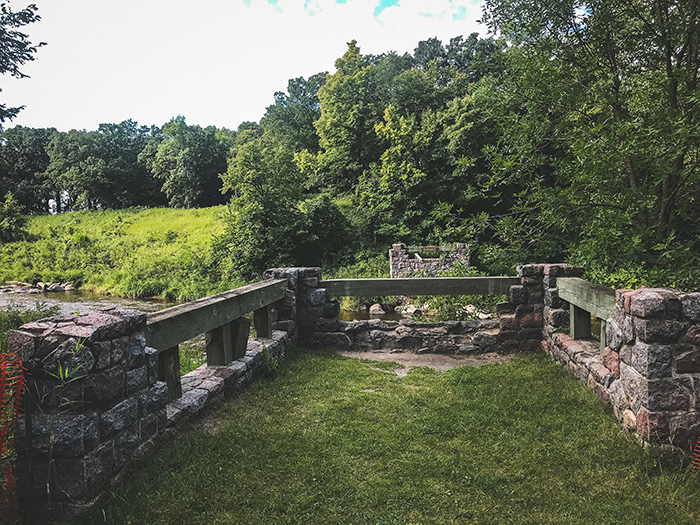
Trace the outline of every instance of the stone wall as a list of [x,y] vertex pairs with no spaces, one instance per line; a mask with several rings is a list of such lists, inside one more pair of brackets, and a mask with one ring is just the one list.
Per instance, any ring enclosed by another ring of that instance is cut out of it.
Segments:
[[613,316],[606,321],[607,346],[601,351],[599,340],[573,340],[567,333],[569,325],[569,305],[557,296],[556,277],[571,276],[582,273],[580,269],[556,270],[550,265],[532,265],[528,271],[542,278],[544,287],[544,323],[542,347],[553,359],[567,367],[603,401],[611,405],[616,416],[626,428],[635,433],[644,442],[665,443],[691,450],[700,433],[700,293],[683,293],[668,289],[617,290]]
[[294,312],[285,311],[282,303],[276,305],[278,325],[289,329],[273,331],[271,339],[249,340],[246,355],[225,366],[202,366],[182,377],[182,397],[169,402],[166,384],[158,380],[157,351],[146,346],[144,334],[147,318],[144,312],[114,308],[74,315],[62,315],[27,324],[10,334],[9,349],[23,358],[28,381],[25,413],[18,423],[16,435],[19,463],[20,492],[25,521],[33,523],[48,517],[58,517],[75,513],[90,505],[127,464],[147,456],[162,439],[173,433],[180,424],[249,383],[263,365],[263,351],[273,358],[295,347]]
[[645,442],[670,443],[689,449],[700,431],[700,293],[685,294],[667,289],[618,290],[614,314],[607,322],[608,345],[601,352],[598,341],[574,341],[565,333],[569,320],[568,304],[559,298],[556,278],[582,276],[582,269],[560,264],[519,266],[520,283],[509,288],[506,301],[497,305],[497,318],[478,321],[433,323],[377,320],[346,322],[338,321],[339,305],[322,287],[321,268],[287,268],[266,270],[265,279],[286,278],[289,286],[285,297],[273,305],[273,336],[268,340],[249,340],[246,356],[224,366],[203,366],[182,377],[182,397],[168,402],[167,386],[159,380],[157,351],[147,347],[144,334],[147,318],[142,312],[111,308],[70,316],[63,315],[28,324],[10,334],[10,350],[24,359],[28,382],[25,416],[20,420],[15,439],[19,447],[21,491],[30,523],[44,516],[60,517],[92,503],[124,466],[149,454],[160,440],[173,433],[178,426],[247,384],[264,365],[264,351],[272,357],[293,349],[298,338],[307,344],[352,348],[461,353],[545,351],[590,386],[599,398],[612,405],[616,416]]
[[[510,287],[509,300],[498,305],[496,318],[477,321],[418,322],[413,320],[387,321],[376,319],[364,321],[338,321],[339,308],[338,301],[332,299],[324,288],[320,288],[321,272],[320,267],[311,274],[305,274],[304,286],[299,288],[297,307],[300,339],[312,345],[365,349],[388,349],[421,352],[469,354],[491,352],[507,353],[538,350],[541,342],[541,330],[543,325],[541,279],[537,293],[533,289],[528,295],[527,291],[533,287],[530,277],[521,277],[521,285]],[[269,278],[283,276],[283,270],[273,270]]]
[[[441,272],[449,271],[458,263],[469,267],[469,246],[464,243],[455,243],[452,250],[439,258],[422,258],[416,253],[414,259],[411,259],[408,249],[402,244],[394,244],[389,251],[390,269],[390,277],[393,278],[419,276],[429,276],[436,277]],[[428,252],[433,251],[438,251],[440,247],[423,247],[422,251]]]

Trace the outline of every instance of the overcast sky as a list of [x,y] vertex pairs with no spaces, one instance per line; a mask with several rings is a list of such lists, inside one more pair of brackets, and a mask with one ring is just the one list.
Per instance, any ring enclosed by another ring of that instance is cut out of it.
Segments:
[[[177,115],[184,115],[188,123],[236,129],[243,120],[259,121],[268,105],[272,104],[274,91],[286,91],[288,79],[327,71],[333,73],[335,60],[343,55],[350,40],[356,39],[363,54],[389,52],[412,52],[419,41],[438,36],[446,45],[451,37],[486,31],[478,22],[482,9],[479,0],[34,0],[42,20],[25,28],[33,43],[46,42],[33,61],[21,69],[32,77],[19,80],[0,76],[0,101],[11,107],[25,105],[17,118],[4,124],[6,128],[18,125],[33,127],[54,127],[60,130],[80,129],[95,130],[100,123],[117,123],[130,118],[144,125],[161,125]],[[13,11],[24,8],[31,0],[10,0]]]

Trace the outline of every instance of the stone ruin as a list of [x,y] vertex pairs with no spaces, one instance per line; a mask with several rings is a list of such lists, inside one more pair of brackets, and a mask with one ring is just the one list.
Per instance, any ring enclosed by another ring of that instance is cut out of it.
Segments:
[[[389,251],[390,267],[390,278],[413,277],[437,277],[439,273],[451,270],[457,264],[470,266],[469,247],[466,243],[456,243],[450,246],[431,246],[407,247],[402,244],[394,244]],[[422,258],[419,253],[430,253],[433,252],[440,252],[442,257],[434,258]],[[414,259],[410,258],[410,253],[414,253]]]

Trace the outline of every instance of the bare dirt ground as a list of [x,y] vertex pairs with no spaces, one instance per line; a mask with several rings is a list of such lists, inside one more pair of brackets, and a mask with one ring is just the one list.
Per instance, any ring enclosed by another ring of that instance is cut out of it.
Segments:
[[339,351],[334,353],[347,357],[384,362],[394,362],[403,365],[404,369],[397,369],[393,371],[401,377],[405,376],[411,368],[420,367],[428,367],[440,371],[445,371],[454,367],[467,366],[477,366],[489,363],[501,364],[509,362],[513,356],[493,353],[488,353],[472,356],[444,354],[422,354],[407,352],[377,351],[373,352],[353,351]]

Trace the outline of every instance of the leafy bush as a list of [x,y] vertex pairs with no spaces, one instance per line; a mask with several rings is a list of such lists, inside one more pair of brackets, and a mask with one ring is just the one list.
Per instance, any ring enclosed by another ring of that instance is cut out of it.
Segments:
[[[469,320],[478,319],[478,312],[489,313],[495,313],[497,303],[505,300],[505,297],[501,295],[468,295],[466,296],[422,296],[417,298],[417,302],[426,304],[430,310],[436,313],[434,320]],[[478,271],[476,268],[463,265],[456,265],[451,270],[439,273],[439,277],[471,277],[486,276],[483,272]],[[474,306],[477,311],[470,311],[466,308],[470,305]]]
[[0,204],[0,244],[17,241],[26,237],[27,235],[26,227],[27,221],[26,217],[22,215],[21,207],[14,198],[12,194],[8,193],[5,198],[5,202]]

